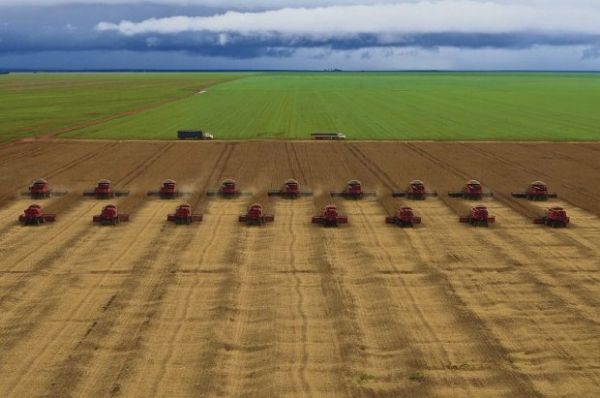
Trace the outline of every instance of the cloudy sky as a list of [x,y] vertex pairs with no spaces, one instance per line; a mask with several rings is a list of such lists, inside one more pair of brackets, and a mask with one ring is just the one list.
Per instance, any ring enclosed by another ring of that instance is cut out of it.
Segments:
[[144,68],[149,69],[375,69],[391,70],[408,69],[491,70],[507,69],[530,70],[600,70],[600,0],[594,0],[302,0],[0,0],[0,69],[23,68],[110,69]]

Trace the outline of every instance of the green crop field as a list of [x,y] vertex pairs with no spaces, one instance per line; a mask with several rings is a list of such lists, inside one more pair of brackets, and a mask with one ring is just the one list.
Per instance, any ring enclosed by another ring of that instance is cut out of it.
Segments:
[[[79,86],[69,89],[86,92],[77,98],[78,123],[96,112],[106,115],[149,103],[182,98],[138,113],[117,118],[64,133],[60,137],[128,139],[174,139],[178,129],[202,129],[210,131],[219,139],[251,139],[255,138],[306,139],[314,131],[341,131],[351,139],[461,140],[600,140],[600,74],[536,73],[274,73],[238,74],[190,74],[120,75],[121,81],[106,92],[101,75],[77,75]],[[14,138],[26,130],[10,131],[5,125],[44,126],[45,120],[60,121],[59,115],[70,115],[69,103],[57,103],[51,95],[46,99],[48,88],[42,87],[43,98],[37,98],[37,89],[17,93],[18,101],[0,105],[2,133]],[[0,77],[0,100],[12,97],[2,83],[6,77]],[[196,93],[199,86],[210,86],[204,94]],[[118,104],[112,104],[111,98],[119,97]],[[18,121],[20,115],[26,115],[28,120]]]
[[109,73],[70,74],[66,73],[47,74],[18,74],[0,75],[0,142],[31,136],[52,134],[78,127],[100,122],[109,118],[171,101],[188,97],[202,89],[221,82],[240,77],[240,74],[209,73],[205,74],[195,74],[129,73],[125,74]]

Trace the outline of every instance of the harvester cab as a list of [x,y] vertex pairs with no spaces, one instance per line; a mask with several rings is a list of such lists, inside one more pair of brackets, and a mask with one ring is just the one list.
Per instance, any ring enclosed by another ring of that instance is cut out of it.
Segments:
[[147,196],[158,196],[162,199],[172,199],[180,197],[188,193],[181,192],[177,188],[177,182],[171,179],[167,179],[162,182],[159,190],[151,191],[147,191]]
[[42,224],[46,222],[53,222],[57,219],[55,214],[45,214],[43,210],[40,206],[36,204],[32,204],[26,209],[25,209],[23,214],[19,216],[19,223],[26,225],[38,225]]
[[524,192],[511,193],[512,196],[518,198],[525,198],[529,200],[538,201],[545,201],[551,198],[557,198],[558,195],[555,193],[550,193],[547,186],[548,185],[541,181],[533,181],[527,188]]
[[491,223],[495,223],[495,217],[490,215],[487,206],[479,205],[472,208],[470,212],[469,216],[459,218],[459,223],[468,223],[474,226],[487,226]]
[[340,215],[336,206],[332,204],[323,208],[318,216],[313,216],[311,222],[314,224],[319,224],[325,226],[337,226],[340,224],[348,224],[348,216]]
[[173,222],[176,224],[190,224],[194,222],[201,222],[203,217],[201,214],[194,214],[192,211],[191,205],[187,204],[178,205],[174,214],[169,214],[167,218],[168,222]]
[[465,185],[461,191],[455,192],[450,192],[447,194],[451,197],[458,197],[471,200],[480,200],[484,197],[492,197],[494,193],[490,192],[483,192],[482,186],[480,182],[476,180],[469,180]]
[[245,214],[239,216],[239,222],[244,223],[248,225],[263,225],[269,222],[274,222],[274,215],[270,214],[264,214],[262,205],[255,203],[250,206]]
[[97,199],[107,199],[116,197],[129,196],[129,190],[121,190],[117,191],[113,190],[111,181],[106,179],[102,179],[97,182],[95,189],[91,190],[84,191],[83,196],[95,197]]
[[570,219],[567,214],[566,210],[560,207],[554,207],[547,210],[546,216],[534,219],[534,224],[542,224],[556,228],[563,227],[567,227],[570,221]]
[[211,190],[207,191],[207,196],[220,196],[226,198],[231,198],[241,196],[247,196],[252,194],[249,192],[243,192],[238,189],[235,180],[231,179],[225,179],[221,184],[218,190]]
[[365,197],[375,197],[377,193],[373,192],[365,192],[362,187],[362,183],[358,180],[351,180],[347,182],[346,187],[342,192],[330,192],[331,197],[342,197],[348,199],[361,199]]
[[111,204],[111,205],[104,206],[100,214],[93,217],[93,222],[103,225],[116,225],[122,222],[129,222],[129,215],[127,214],[119,213],[117,207]]
[[312,196],[313,193],[310,191],[300,191],[300,185],[298,181],[294,179],[287,179],[284,183],[281,189],[277,190],[268,190],[268,196],[279,196],[294,199],[303,196]]
[[33,199],[43,199],[48,198],[51,196],[63,196],[68,193],[65,191],[58,191],[51,189],[49,184],[47,180],[40,178],[33,181],[29,187],[27,192],[22,192],[22,195],[30,196]]
[[408,207],[402,207],[396,211],[395,215],[386,217],[385,222],[388,224],[394,224],[400,227],[412,227],[416,224],[421,224],[421,217],[415,216],[412,208]]
[[412,180],[409,184],[405,191],[397,191],[393,192],[392,197],[405,197],[409,199],[416,200],[424,200],[428,197],[435,197],[438,195],[437,192],[428,192],[423,181],[419,180]]

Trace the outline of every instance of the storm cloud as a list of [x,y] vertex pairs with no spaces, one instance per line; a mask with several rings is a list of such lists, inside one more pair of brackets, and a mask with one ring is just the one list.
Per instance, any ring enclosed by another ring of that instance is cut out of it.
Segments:
[[578,54],[572,63],[595,61],[600,42],[600,3],[589,0],[562,1],[558,0],[488,1],[466,0],[432,1],[415,1],[305,0],[269,0],[265,1],[211,0],[98,0],[92,1],[0,0],[0,61],[11,54],[25,54],[93,52],[184,53],[196,56],[235,60],[295,58],[301,52],[304,59],[325,61],[336,53],[355,52],[360,60],[371,63],[396,57],[419,57],[419,51],[435,51],[441,54],[440,49],[455,49],[459,51],[490,50],[520,52],[543,48],[545,52],[560,48],[578,50],[560,53]]

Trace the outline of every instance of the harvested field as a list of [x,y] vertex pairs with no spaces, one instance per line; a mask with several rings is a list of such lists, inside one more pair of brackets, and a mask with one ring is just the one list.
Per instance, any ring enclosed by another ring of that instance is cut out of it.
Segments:
[[[0,147],[0,396],[263,396],[597,397],[600,391],[600,144],[567,144],[344,142],[175,142],[47,141],[17,143]],[[47,211],[59,214],[55,224],[28,228],[18,225],[16,218],[32,201],[17,195],[36,177],[43,177],[70,194],[41,201]],[[107,203],[80,196],[100,178],[111,178],[116,188],[129,188],[131,195],[114,201],[132,220],[114,228],[93,226],[90,219]],[[475,202],[448,198],[445,192],[459,188],[469,178],[476,178],[496,196],[482,200],[498,220],[491,228],[474,228],[457,222]],[[176,179],[180,187],[196,193],[184,199],[205,216],[203,223],[180,227],[165,222],[179,201],[162,201],[145,196],[166,178]],[[415,178],[422,179],[441,196],[418,202],[391,198],[391,193]],[[531,203],[510,196],[538,178],[544,180],[560,197],[547,203]],[[566,229],[552,229],[532,224],[531,218],[542,214],[551,204],[565,206],[573,223]],[[292,177],[313,190],[316,196],[292,201],[266,196],[266,192]],[[273,224],[252,229],[237,223],[237,216],[256,200],[276,216]],[[368,190],[377,190],[378,198],[353,201],[329,198],[329,191],[340,189],[348,179],[359,178]],[[349,218],[349,224],[338,228],[323,228],[310,224],[310,217],[331,201]],[[254,194],[230,200],[206,198],[204,192],[228,176],[236,179],[241,189]],[[415,229],[401,229],[383,222],[401,204],[409,204],[424,221]]]

